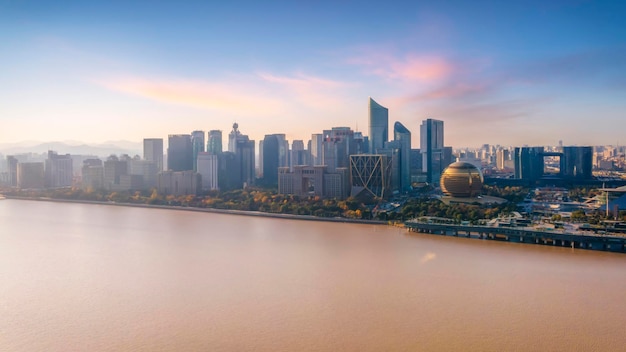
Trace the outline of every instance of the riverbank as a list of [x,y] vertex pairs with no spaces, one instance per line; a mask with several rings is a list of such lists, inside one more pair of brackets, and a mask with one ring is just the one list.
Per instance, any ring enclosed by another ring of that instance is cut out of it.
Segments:
[[4,196],[5,199],[40,201],[70,203],[100,205],[146,208],[189,211],[211,213],[235,215],[275,218],[296,220],[317,221],[332,222],[365,224],[388,225],[389,223],[385,221],[375,220],[354,219],[334,217],[336,218],[319,217],[308,215],[301,215],[274,213],[270,213],[255,211],[249,211],[225,209],[189,207],[182,206],[156,205],[136,203],[107,202],[83,200],[64,199],[41,197],[32,197]]

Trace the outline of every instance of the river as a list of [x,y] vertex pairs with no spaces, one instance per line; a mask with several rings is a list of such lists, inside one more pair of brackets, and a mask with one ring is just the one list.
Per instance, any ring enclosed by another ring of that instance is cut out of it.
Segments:
[[184,211],[5,199],[0,201],[0,351],[432,351],[623,351],[626,344],[626,258],[624,254],[415,234],[394,227],[278,219]]

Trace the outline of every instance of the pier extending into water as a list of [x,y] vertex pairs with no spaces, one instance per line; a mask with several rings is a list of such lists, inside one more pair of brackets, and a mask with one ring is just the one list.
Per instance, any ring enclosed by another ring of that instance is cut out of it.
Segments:
[[522,243],[547,245],[615,252],[626,253],[626,237],[606,235],[569,233],[565,232],[534,230],[536,229],[520,227],[498,227],[466,225],[431,223],[409,220],[403,224],[409,231],[427,234],[461,237],[489,240],[495,240]]

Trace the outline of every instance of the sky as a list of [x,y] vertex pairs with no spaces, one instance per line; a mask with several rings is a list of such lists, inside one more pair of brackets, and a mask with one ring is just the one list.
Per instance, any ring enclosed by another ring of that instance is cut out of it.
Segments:
[[597,145],[626,144],[626,1],[288,1],[284,2],[242,1],[34,1],[0,0],[0,144],[30,140],[53,141],[75,140],[93,143],[118,140],[138,141],[199,130],[222,130],[226,139],[234,122],[252,139],[261,140],[265,134],[285,133],[288,139],[310,140],[310,134],[344,125],[367,135],[369,96],[389,109],[390,139],[394,121],[401,121],[412,133],[412,145],[419,148],[419,126],[425,118],[444,120],[445,145],[471,147],[487,143],[507,146],[536,145]]

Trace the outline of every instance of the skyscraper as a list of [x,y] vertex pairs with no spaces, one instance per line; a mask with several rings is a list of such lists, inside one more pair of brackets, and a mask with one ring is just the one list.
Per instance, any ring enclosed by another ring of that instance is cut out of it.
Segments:
[[592,172],[593,164],[593,147],[589,146],[567,146],[562,148],[563,154],[561,162],[561,169],[560,171],[563,177],[570,179],[579,179],[588,180],[593,178]]
[[205,144],[205,136],[204,131],[196,130],[191,133],[192,152],[193,164],[193,170],[197,172],[197,157],[200,152],[204,152]]
[[174,171],[182,171],[193,170],[193,151],[191,137],[189,134],[181,134],[177,135],[169,135],[168,138],[168,153],[167,153],[168,169]]
[[399,122],[395,122],[394,127],[394,141],[398,142],[400,147],[399,164],[400,171],[399,173],[400,189],[403,191],[408,191],[411,187],[411,133],[404,125]]
[[377,149],[384,148],[384,143],[388,141],[388,109],[377,103],[370,96],[369,101],[369,140],[370,144],[369,153],[377,153]]
[[304,148],[304,142],[301,140],[295,140],[292,142],[290,164],[290,170],[293,170],[293,166],[307,165],[307,154]]
[[218,154],[222,152],[222,131],[220,130],[211,130],[208,134],[207,148],[206,152],[213,154]]
[[255,144],[253,140],[250,140],[248,136],[241,133],[238,129],[238,123],[233,123],[233,129],[229,135],[229,152],[234,154],[234,163],[237,164],[237,171],[227,170],[233,179],[232,184],[237,188],[248,186],[253,184],[255,180]]
[[278,183],[278,168],[286,166],[283,162],[281,162],[284,156],[281,152],[284,148],[285,136],[284,134],[272,134],[270,135],[265,135],[263,142],[263,182],[266,186],[273,187],[277,187]]
[[323,153],[323,134],[312,134],[309,149],[311,157],[310,164],[313,166],[322,165],[323,159],[322,157]]
[[198,168],[197,172],[201,175],[202,183],[202,189],[207,190],[218,190],[218,155],[207,152],[202,152],[198,154],[197,165]]
[[515,178],[533,182],[538,180],[544,175],[544,147],[515,147],[514,153]]
[[348,127],[334,127],[330,130],[323,130],[323,156],[322,165],[326,165],[328,168],[328,172],[335,172],[335,169],[343,167],[348,168],[350,164],[349,156],[353,154],[357,154],[357,149],[356,142],[354,138],[354,132]]
[[422,155],[422,170],[427,174],[426,181],[429,183],[438,183],[442,172],[445,167],[443,154],[444,148],[444,128],[443,121],[432,119],[428,119],[423,121],[420,127],[420,148]]
[[17,187],[18,183],[17,180],[17,175],[18,159],[13,156],[9,155],[8,157],[7,155],[7,165],[9,177],[9,186],[13,187]]
[[163,171],[163,139],[159,138],[148,138],[143,140],[143,158],[148,161],[155,163],[157,172]]
[[50,188],[67,187],[72,186],[73,174],[73,164],[71,156],[69,154],[63,155],[59,155],[53,151],[48,151],[48,157],[45,161],[45,186]]

